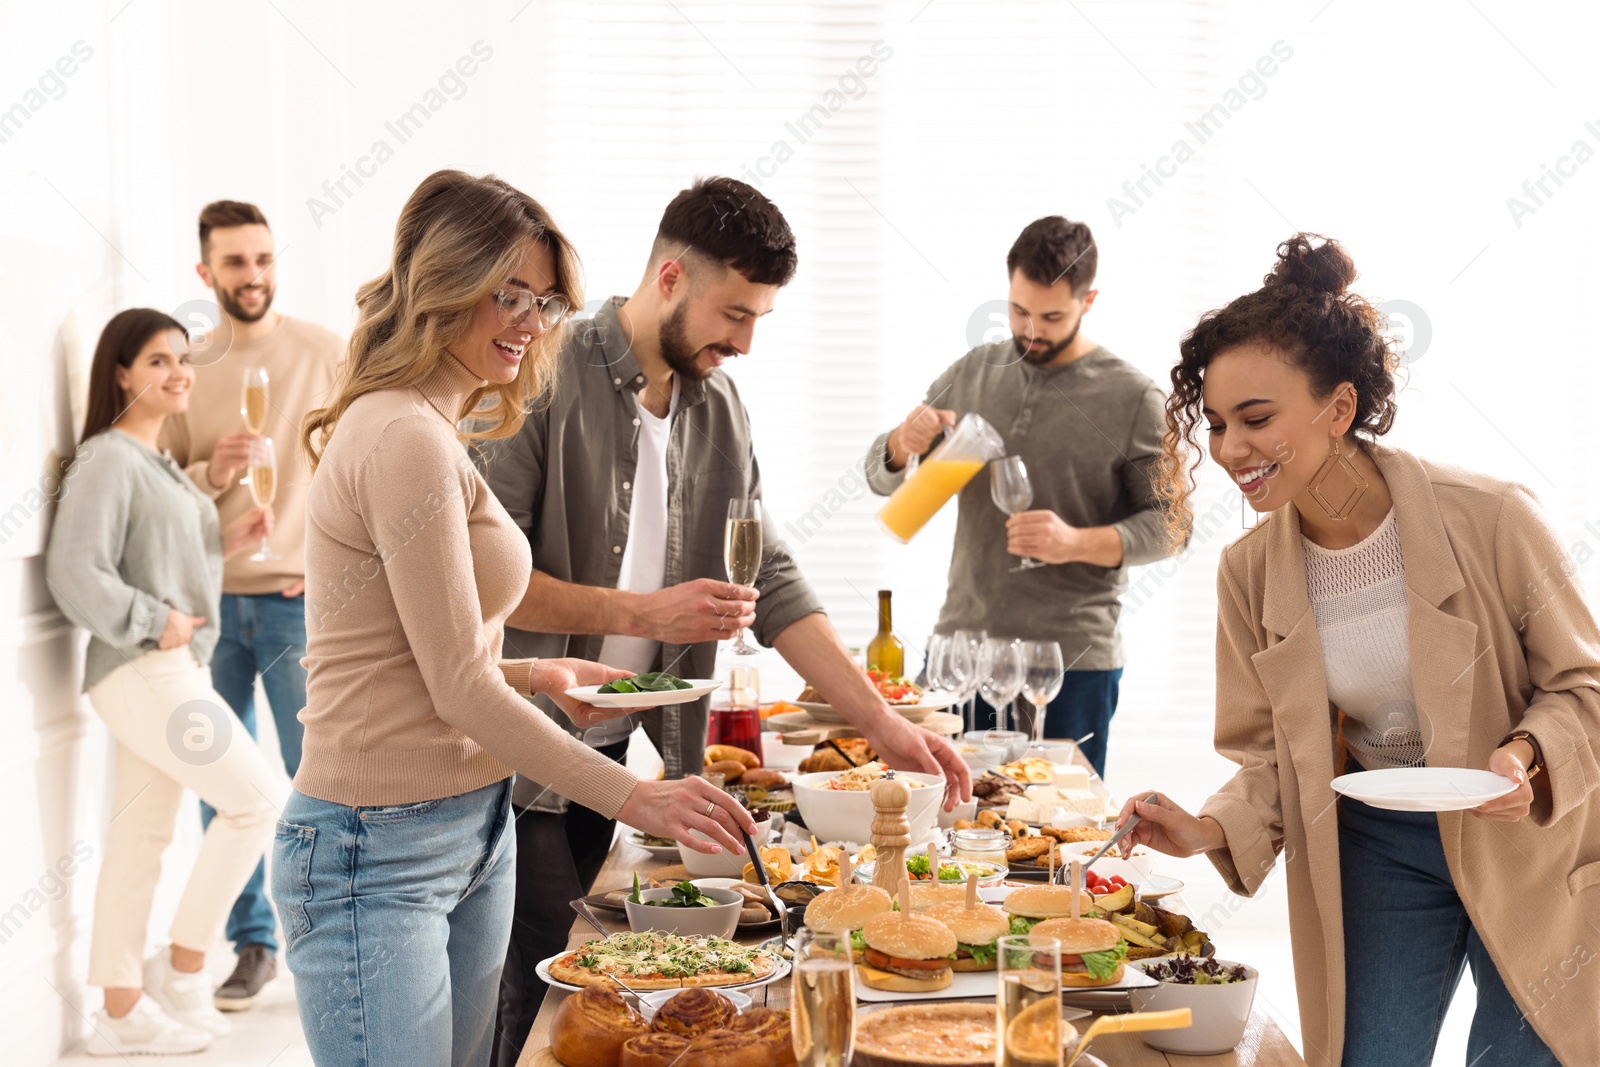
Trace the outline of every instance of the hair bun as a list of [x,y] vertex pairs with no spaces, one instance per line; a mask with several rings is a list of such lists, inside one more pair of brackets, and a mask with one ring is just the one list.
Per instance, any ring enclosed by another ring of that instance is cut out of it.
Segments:
[[1289,288],[1303,292],[1325,292],[1336,296],[1345,293],[1357,275],[1352,259],[1337,241],[1320,235],[1301,232],[1279,245],[1277,251],[1278,260],[1272,272],[1264,278],[1265,285],[1271,288]]

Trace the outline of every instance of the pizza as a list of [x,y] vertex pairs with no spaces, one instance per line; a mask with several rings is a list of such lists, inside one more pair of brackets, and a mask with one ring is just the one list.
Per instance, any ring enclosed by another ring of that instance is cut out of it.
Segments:
[[634,989],[647,990],[744,985],[770,977],[778,963],[770,953],[713,936],[690,936],[653,932],[616,933],[602,940],[591,941],[576,950],[551,960],[548,968],[552,980],[576,986],[607,984],[613,975]]

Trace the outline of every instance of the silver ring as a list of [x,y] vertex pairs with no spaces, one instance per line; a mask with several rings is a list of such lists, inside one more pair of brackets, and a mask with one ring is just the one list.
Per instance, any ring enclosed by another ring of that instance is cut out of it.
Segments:
[[707,807],[704,813],[705,816],[709,818],[713,816],[717,806],[715,801],[708,801]]

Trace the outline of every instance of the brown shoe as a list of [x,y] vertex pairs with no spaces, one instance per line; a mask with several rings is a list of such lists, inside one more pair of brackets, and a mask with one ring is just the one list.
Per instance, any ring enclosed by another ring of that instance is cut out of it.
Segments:
[[263,945],[245,945],[239,950],[235,969],[214,995],[214,1004],[218,1010],[226,1012],[244,1011],[250,1008],[261,991],[276,978],[277,966],[275,955]]

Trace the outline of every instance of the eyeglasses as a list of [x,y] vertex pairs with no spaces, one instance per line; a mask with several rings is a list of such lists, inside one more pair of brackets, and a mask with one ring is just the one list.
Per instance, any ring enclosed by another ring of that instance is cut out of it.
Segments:
[[540,321],[544,329],[549,330],[559,325],[570,312],[570,306],[565,297],[555,294],[537,298],[530,290],[517,288],[497,289],[491,294],[495,301],[498,315],[503,325],[509,328],[518,326],[537,308]]

